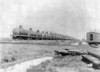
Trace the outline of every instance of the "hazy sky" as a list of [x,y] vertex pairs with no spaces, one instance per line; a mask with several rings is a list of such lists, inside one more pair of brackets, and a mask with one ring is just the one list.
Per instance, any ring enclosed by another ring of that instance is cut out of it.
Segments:
[[53,31],[59,33],[64,34],[81,39],[86,37],[85,36],[86,32],[95,30],[95,29],[99,30],[100,28],[100,0],[0,0],[0,37],[10,37],[11,31],[12,33],[12,29],[19,26],[19,25],[23,25],[23,27],[27,29],[31,27],[32,27],[35,32],[37,29],[44,30]]

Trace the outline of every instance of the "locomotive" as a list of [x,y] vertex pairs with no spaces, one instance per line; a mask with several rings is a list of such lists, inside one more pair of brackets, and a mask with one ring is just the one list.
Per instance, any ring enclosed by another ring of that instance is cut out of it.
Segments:
[[32,28],[29,28],[29,30],[24,29],[22,25],[20,25],[19,28],[14,28],[12,32],[12,39],[19,40],[62,40],[71,39],[71,37],[69,38],[64,35],[59,34],[55,33],[43,32],[45,31],[40,32],[39,30],[35,31],[32,30]]
[[97,47],[97,49],[100,45],[100,33],[96,32],[88,32],[87,35],[87,42],[90,46],[95,47]]

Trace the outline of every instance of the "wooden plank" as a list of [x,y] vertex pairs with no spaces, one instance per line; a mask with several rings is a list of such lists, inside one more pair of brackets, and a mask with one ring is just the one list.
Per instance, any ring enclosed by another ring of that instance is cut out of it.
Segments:
[[92,56],[88,55],[83,55],[83,57],[84,57],[92,62],[92,63],[96,64],[100,64],[100,60],[99,60],[96,58]]
[[93,64],[93,67],[98,68],[100,69],[100,60],[90,55],[83,55],[82,57],[86,59],[88,59],[86,60]]
[[93,52],[88,51],[88,54],[99,59],[100,61],[100,56],[98,52],[98,54]]

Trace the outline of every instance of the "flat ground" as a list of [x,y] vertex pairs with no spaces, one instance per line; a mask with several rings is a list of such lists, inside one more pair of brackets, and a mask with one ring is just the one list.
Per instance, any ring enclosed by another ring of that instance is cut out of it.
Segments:
[[65,49],[72,49],[70,48],[74,49],[72,48],[76,49],[75,48],[79,49],[90,50],[95,52],[98,53],[100,52],[100,49],[96,49],[92,48],[87,45],[72,45],[68,44],[68,43],[63,45],[63,44],[60,45],[56,43],[51,43],[53,42],[49,43],[48,45],[43,45],[39,44],[41,45],[25,44],[0,44],[1,48],[1,51],[0,52],[2,57],[1,58],[1,67],[3,68],[8,67],[17,63],[19,63],[25,61],[34,59],[47,56],[52,56],[55,58],[51,61],[47,61],[37,66],[34,66],[27,70],[27,72],[67,72],[65,71],[70,72],[100,72],[100,70],[95,70],[91,68],[88,68],[86,63],[82,62],[81,59],[83,57],[79,56],[64,56],[66,57],[57,56],[55,55],[54,50]]

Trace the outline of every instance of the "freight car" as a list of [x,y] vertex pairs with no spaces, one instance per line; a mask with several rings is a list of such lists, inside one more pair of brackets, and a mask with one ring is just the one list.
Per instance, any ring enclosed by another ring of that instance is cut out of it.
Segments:
[[13,29],[13,33],[12,38],[15,39],[27,39],[28,33],[29,33],[28,30],[23,29],[23,28],[20,24],[19,28],[15,28]]
[[[16,39],[19,40],[17,39],[22,40],[29,40],[27,39],[34,40],[63,40],[70,39],[65,36],[60,34],[55,33],[43,32],[45,31],[40,32],[39,30],[35,31],[32,30],[32,28],[29,28],[29,30],[24,29],[22,25],[20,25],[19,28],[14,28],[12,34],[12,39]],[[70,38],[71,38],[71,37],[70,36]]]
[[90,46],[95,47],[99,47],[100,43],[100,33],[96,32],[88,32],[87,35],[87,42]]

